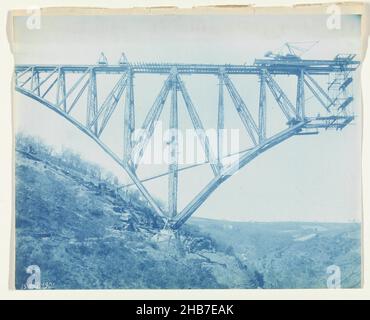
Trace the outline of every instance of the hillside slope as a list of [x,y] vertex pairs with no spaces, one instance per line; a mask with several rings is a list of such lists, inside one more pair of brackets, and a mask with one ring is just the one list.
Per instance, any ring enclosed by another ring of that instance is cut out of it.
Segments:
[[68,289],[101,288],[327,288],[328,267],[334,265],[340,268],[341,288],[355,288],[361,286],[361,225],[357,223],[313,223],[291,222],[233,222],[195,218],[190,219],[170,241],[158,241],[158,235],[162,235],[163,221],[154,214],[146,202],[135,189],[122,189],[114,175],[91,163],[82,160],[79,155],[67,150],[57,153],[51,148],[31,137],[17,135],[16,158],[16,289],[24,288],[29,276],[26,270],[29,265],[38,265],[41,270],[41,283],[43,288]]
[[258,284],[256,277],[234,254],[232,250],[218,246],[212,238],[201,233],[193,226],[187,226],[180,232],[179,241],[159,242],[152,239],[163,227],[161,221],[154,216],[148,208],[135,201],[126,202],[108,185],[103,188],[93,180],[84,176],[77,171],[63,166],[60,161],[43,160],[40,156],[31,152],[16,151],[16,288],[23,289],[29,276],[25,269],[30,265],[38,265],[41,270],[41,283],[43,288],[63,289],[96,288],[255,288]]

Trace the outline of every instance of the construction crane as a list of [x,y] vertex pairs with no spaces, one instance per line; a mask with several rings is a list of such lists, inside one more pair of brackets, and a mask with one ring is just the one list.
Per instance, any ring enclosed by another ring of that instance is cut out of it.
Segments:
[[301,56],[310,50],[319,42],[317,41],[306,41],[302,42],[287,42],[283,44],[283,46],[279,48],[276,53],[275,53],[271,51],[266,52],[264,56],[268,58],[272,58],[278,60],[301,60]]

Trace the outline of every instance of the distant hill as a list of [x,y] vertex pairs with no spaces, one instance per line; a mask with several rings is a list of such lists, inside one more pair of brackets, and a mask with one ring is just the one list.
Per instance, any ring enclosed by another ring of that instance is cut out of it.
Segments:
[[261,222],[236,222],[220,221],[208,219],[192,218],[189,223],[200,228],[200,231],[214,238],[218,241],[232,246],[236,255],[247,265],[249,269],[253,269],[259,281],[259,286],[266,288],[325,288],[327,284],[327,268],[333,264],[341,268],[341,288],[356,288],[361,286],[361,225],[356,223],[324,223],[280,222],[265,223]]

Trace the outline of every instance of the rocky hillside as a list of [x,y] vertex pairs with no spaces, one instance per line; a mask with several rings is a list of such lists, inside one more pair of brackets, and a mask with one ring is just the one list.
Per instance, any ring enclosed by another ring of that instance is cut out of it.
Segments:
[[41,288],[66,289],[97,288],[327,288],[328,267],[334,265],[340,267],[342,288],[361,287],[361,225],[356,223],[333,224],[321,223],[277,222],[272,223],[232,222],[193,218],[175,235],[163,233],[163,222],[155,216],[137,191],[123,191],[116,178],[95,165],[82,161],[78,155],[66,150],[59,154],[33,138],[18,135],[16,149],[16,285],[18,289],[24,288],[29,275],[26,270],[29,265],[38,265],[41,270]]
[[167,241],[159,241],[157,236],[163,226],[162,221],[156,218],[145,204],[137,198],[125,199],[117,190],[117,185],[102,182],[73,168],[70,163],[66,165],[58,156],[28,147],[17,142],[16,163],[16,288],[23,288],[29,275],[25,269],[31,265],[38,265],[41,270],[41,287],[54,289],[81,288],[254,288],[259,286],[255,276],[234,254],[232,249],[218,244],[210,237],[200,232],[196,226],[186,226],[177,237]]

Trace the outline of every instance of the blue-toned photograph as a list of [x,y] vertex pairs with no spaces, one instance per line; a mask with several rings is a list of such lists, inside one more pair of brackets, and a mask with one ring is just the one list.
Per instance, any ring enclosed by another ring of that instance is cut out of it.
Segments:
[[310,14],[299,12],[252,13],[247,10],[174,11],[170,9],[115,12],[111,10],[78,12],[37,10],[12,17],[10,41],[14,55],[13,98],[15,182],[15,287],[20,290],[85,289],[217,289],[362,288],[361,246],[362,220],[361,176],[362,110],[360,72],[363,53],[360,15],[341,13],[341,7],[334,7]]

